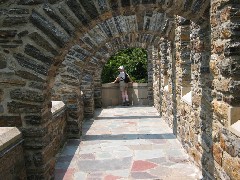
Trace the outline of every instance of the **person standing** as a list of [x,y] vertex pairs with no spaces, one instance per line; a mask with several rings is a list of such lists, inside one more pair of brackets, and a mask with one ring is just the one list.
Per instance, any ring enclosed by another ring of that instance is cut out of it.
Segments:
[[[118,81],[120,85],[120,89],[122,97],[122,105],[124,106],[128,106],[130,105],[129,101],[128,92],[127,94],[128,86],[128,82],[132,82],[132,81],[128,74],[124,71],[124,67],[122,66],[121,66],[118,68],[119,74],[113,83],[118,83]],[[126,79],[127,78],[129,79]]]

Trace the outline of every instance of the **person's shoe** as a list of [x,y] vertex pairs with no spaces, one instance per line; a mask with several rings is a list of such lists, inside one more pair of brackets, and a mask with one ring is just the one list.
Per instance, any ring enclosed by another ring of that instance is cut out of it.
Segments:
[[122,106],[126,106],[126,102],[124,102],[123,101]]
[[129,101],[126,101],[126,105],[129,106],[130,105]]

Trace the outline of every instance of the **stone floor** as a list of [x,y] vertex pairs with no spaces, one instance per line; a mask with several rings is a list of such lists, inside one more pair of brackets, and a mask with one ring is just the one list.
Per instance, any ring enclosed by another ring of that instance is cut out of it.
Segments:
[[55,179],[76,180],[125,180],[138,179],[161,180],[194,180],[201,179],[201,171],[189,161],[187,155],[179,142],[172,133],[172,131],[160,117],[154,107],[119,107],[121,106],[98,110],[97,109],[95,118],[85,122],[83,126],[83,137],[79,140],[69,140],[58,157],[55,169]]

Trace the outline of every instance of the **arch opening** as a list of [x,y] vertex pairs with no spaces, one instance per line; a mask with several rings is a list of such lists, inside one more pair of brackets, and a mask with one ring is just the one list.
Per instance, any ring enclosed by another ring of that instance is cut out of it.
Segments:
[[124,66],[124,71],[128,74],[133,82],[128,84],[128,93],[129,103],[132,105],[149,105],[148,98],[148,73],[150,68],[149,66],[151,63],[148,58],[148,53],[145,49],[139,48],[135,48],[130,48],[121,50],[114,55],[110,57],[108,61],[103,68],[101,72],[102,88],[102,103],[103,107],[114,106],[122,104],[122,99],[121,94],[119,88],[119,84],[113,84],[114,81],[119,74],[118,69],[120,66]]

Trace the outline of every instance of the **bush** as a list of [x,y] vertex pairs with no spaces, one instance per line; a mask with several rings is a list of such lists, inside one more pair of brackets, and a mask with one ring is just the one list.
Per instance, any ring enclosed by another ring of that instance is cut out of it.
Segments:
[[118,71],[118,67],[122,65],[124,66],[126,72],[130,75],[131,79],[135,82],[142,83],[146,83],[148,78],[147,71],[147,54],[146,50],[139,48],[128,48],[130,49],[126,49],[122,50],[115,55],[111,57],[105,65],[102,72],[102,83],[106,83],[113,82],[119,73]]

